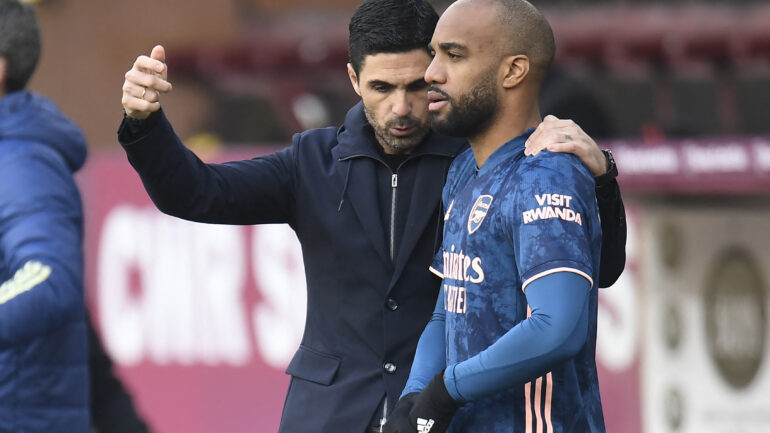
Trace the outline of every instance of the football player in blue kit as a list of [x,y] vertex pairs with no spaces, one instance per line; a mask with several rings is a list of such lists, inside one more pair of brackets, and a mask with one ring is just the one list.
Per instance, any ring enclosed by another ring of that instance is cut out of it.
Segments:
[[434,59],[426,72],[433,128],[440,132],[469,138],[471,148],[454,159],[442,194],[445,212],[443,245],[430,268],[444,280],[434,313],[420,339],[409,379],[385,431],[392,433],[418,432],[443,433],[605,432],[595,361],[597,290],[601,244],[601,233],[592,175],[575,156],[546,152],[528,158],[524,153],[526,140],[541,120],[537,102],[539,89],[555,53],[553,34],[545,17],[525,0],[459,0],[449,7],[439,21],[431,42]]

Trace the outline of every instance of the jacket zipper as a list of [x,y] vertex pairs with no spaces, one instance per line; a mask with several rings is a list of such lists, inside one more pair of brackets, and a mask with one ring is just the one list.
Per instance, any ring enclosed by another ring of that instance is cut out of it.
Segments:
[[383,413],[382,417],[380,421],[379,432],[382,433],[385,425],[387,421],[388,411],[388,402],[387,397],[386,395],[384,402],[383,409]]
[[390,257],[392,262],[394,260],[395,228],[395,223],[396,201],[398,181],[398,174],[393,172],[391,181],[392,191],[391,209],[390,222]]

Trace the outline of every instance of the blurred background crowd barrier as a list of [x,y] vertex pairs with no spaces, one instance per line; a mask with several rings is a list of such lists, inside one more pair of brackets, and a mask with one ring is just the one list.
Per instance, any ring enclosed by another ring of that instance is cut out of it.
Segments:
[[[83,0],[47,0],[36,3],[44,40],[43,61],[30,87],[49,95],[85,129],[92,153],[79,182],[85,200],[88,300],[97,328],[155,432],[276,432],[288,379],[283,372],[302,335],[305,301],[301,256],[292,231],[283,226],[240,227],[192,224],[162,215],[153,207],[117,144],[115,131],[121,118],[120,86],[134,59],[157,43],[165,44],[174,92],[163,99],[164,108],[180,136],[207,161],[252,157],[287,145],[294,131],[339,123],[356,99],[346,76],[347,22],[358,0],[272,0],[95,2]],[[616,155],[629,223],[627,270],[614,286],[601,292],[597,356],[608,432],[618,433],[765,433],[770,431],[770,362],[768,324],[770,257],[770,7],[766,1],[616,1],[534,1],[549,17],[557,38],[558,60],[542,94],[542,112],[574,119]],[[449,3],[435,2],[439,11]]]

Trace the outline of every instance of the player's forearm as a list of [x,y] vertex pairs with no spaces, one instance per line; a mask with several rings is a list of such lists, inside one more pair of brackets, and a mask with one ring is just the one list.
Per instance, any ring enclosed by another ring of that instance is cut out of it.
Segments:
[[418,392],[425,388],[437,373],[445,368],[446,364],[445,352],[445,314],[443,304],[443,295],[440,293],[433,315],[424,330],[419,340],[415,356],[407,383],[402,393],[403,396],[411,392]]
[[470,359],[447,367],[445,374],[445,383],[451,396],[461,402],[471,401],[497,393],[513,386],[527,382],[546,373],[555,365],[575,355],[585,343],[588,323],[588,304],[590,285],[586,279],[576,274],[565,272],[560,272],[536,280],[527,287],[527,300],[532,309],[532,316],[516,325],[489,347]]

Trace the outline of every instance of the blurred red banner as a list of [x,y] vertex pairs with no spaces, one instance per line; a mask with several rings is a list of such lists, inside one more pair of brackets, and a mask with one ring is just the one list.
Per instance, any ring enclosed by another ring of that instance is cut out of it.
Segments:
[[718,194],[749,194],[756,193],[767,194],[770,190],[770,138],[721,138],[719,139],[694,139],[666,140],[658,144],[648,144],[640,141],[616,140],[601,142],[600,146],[612,149],[619,169],[619,181],[624,192],[654,192],[677,193]]

